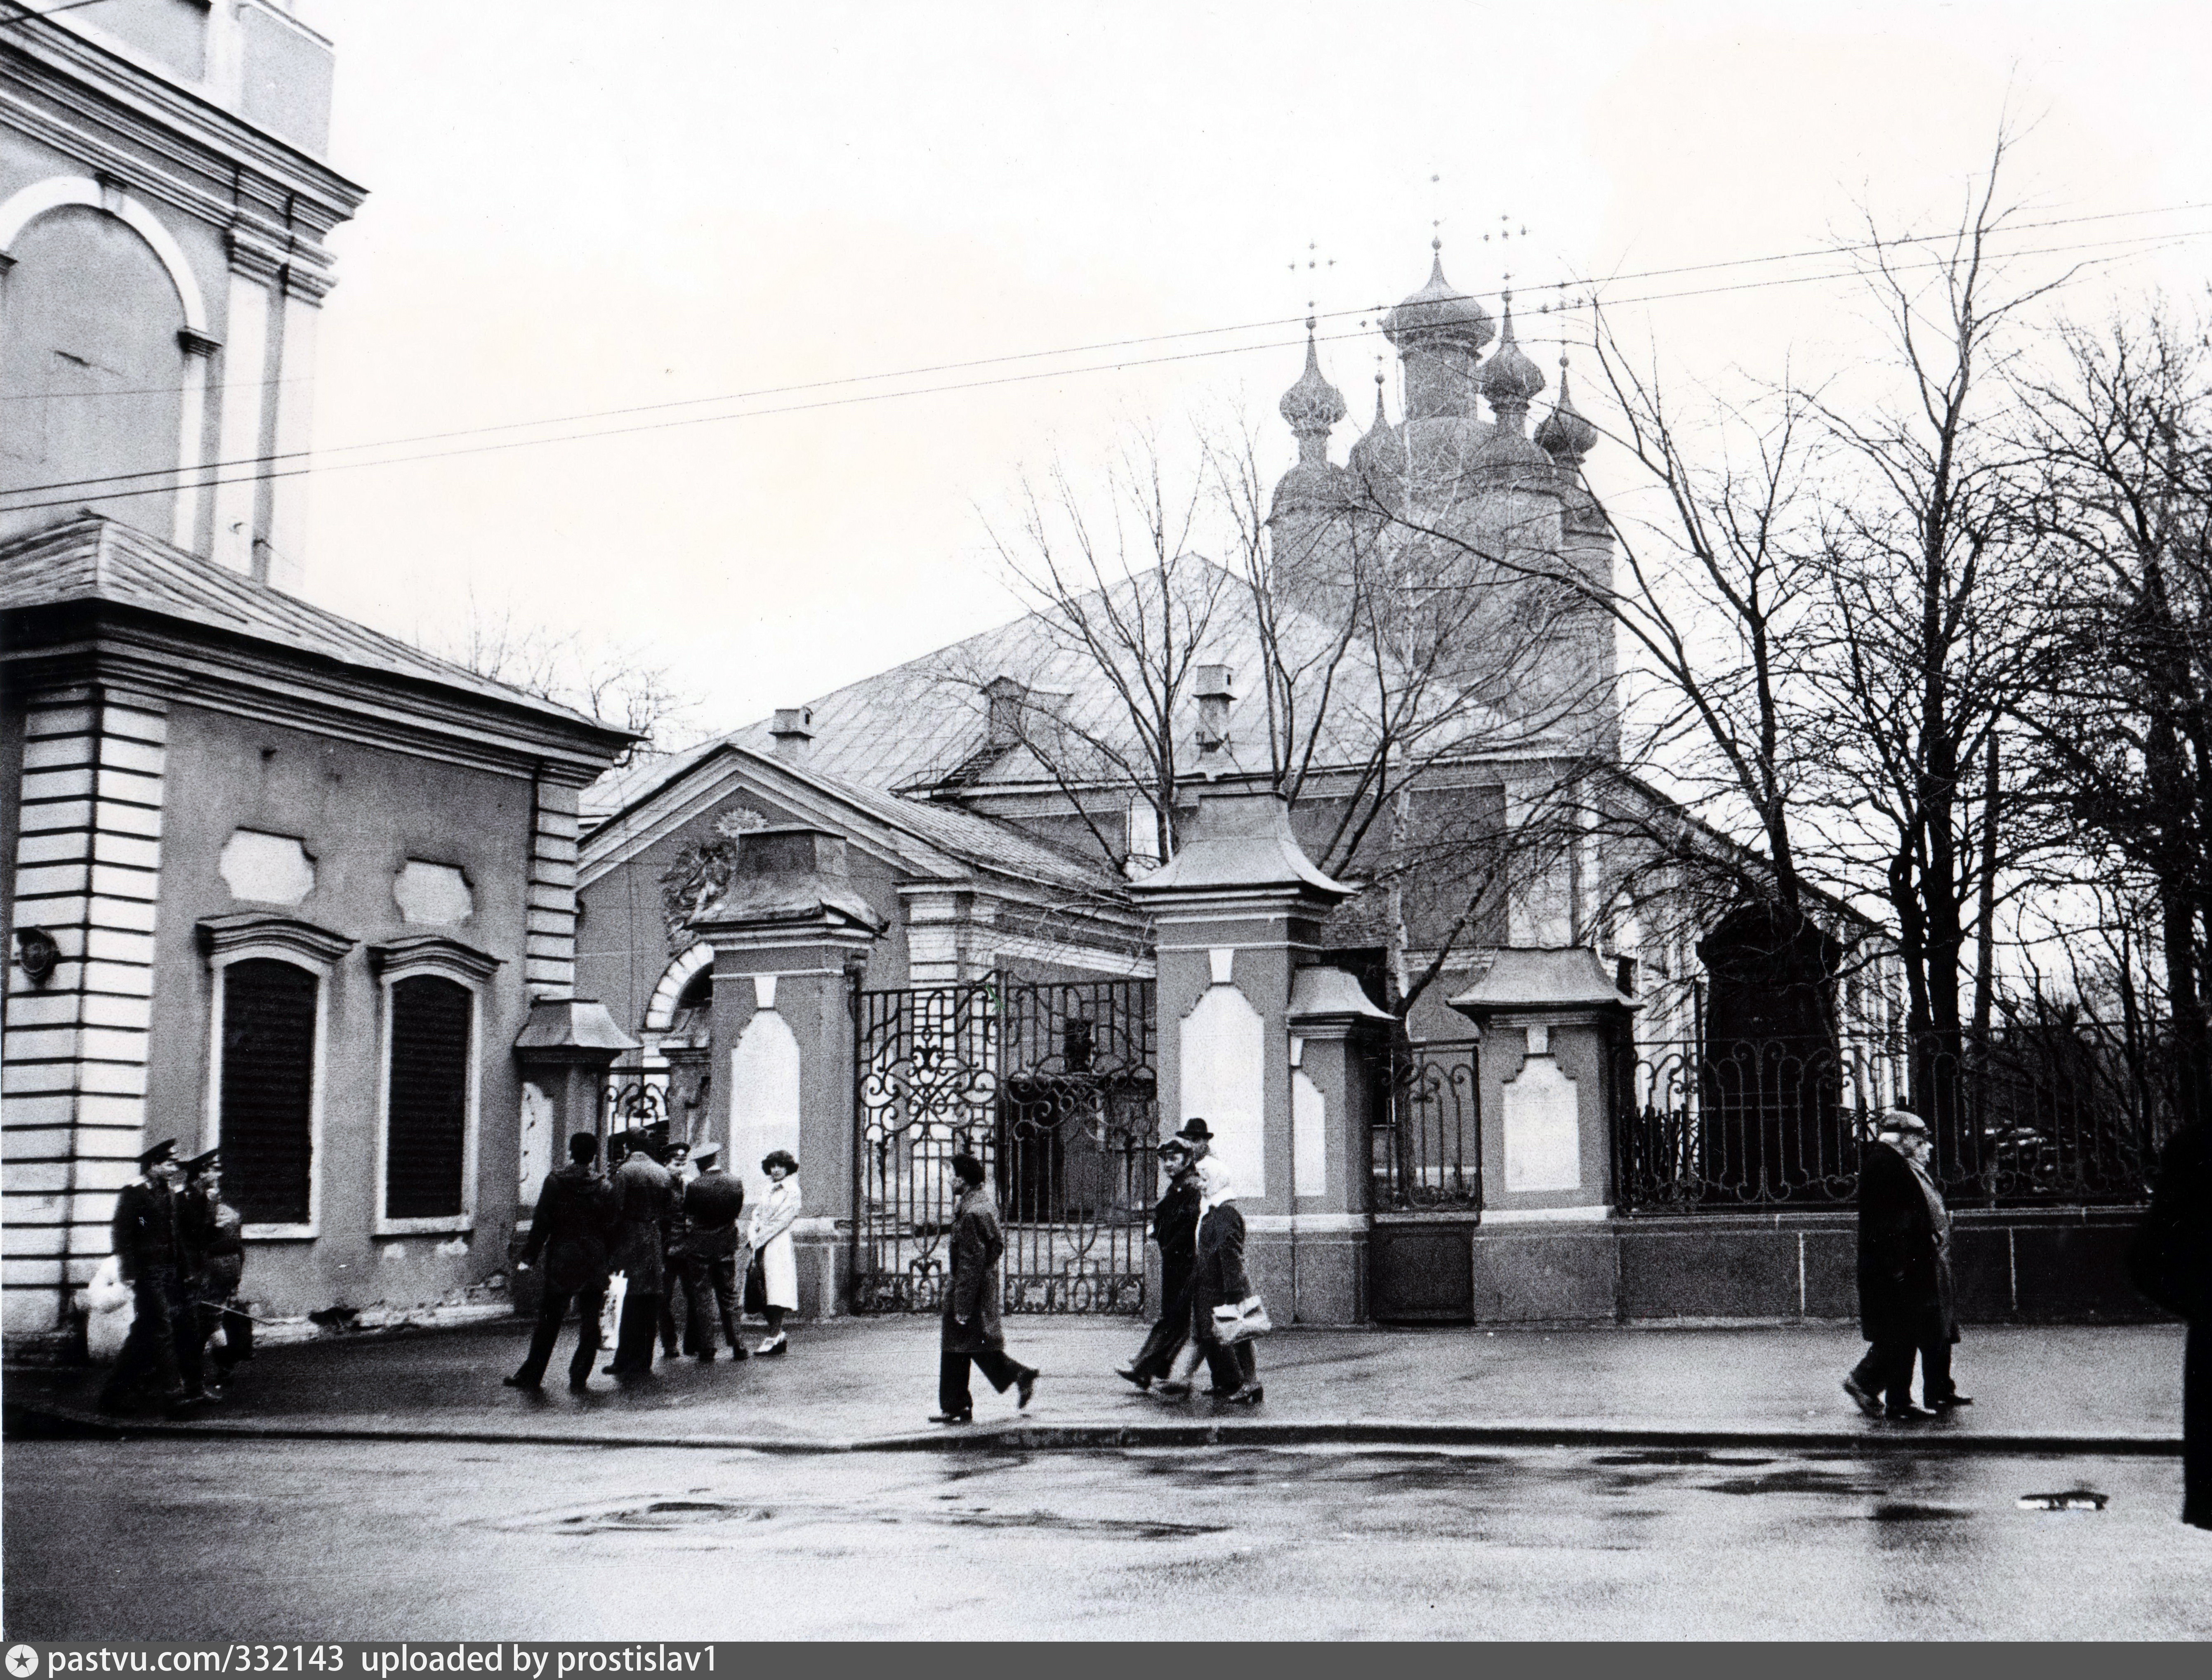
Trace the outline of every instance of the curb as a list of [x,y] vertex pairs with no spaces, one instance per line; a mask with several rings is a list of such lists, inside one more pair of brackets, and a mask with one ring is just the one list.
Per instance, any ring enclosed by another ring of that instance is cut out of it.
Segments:
[[118,1420],[59,1406],[23,1403],[6,1408],[9,1439],[183,1440],[367,1441],[738,1451],[786,1455],[957,1453],[984,1451],[1076,1452],[1121,1449],[1315,1446],[1697,1450],[1758,1448],[1803,1453],[1905,1453],[1971,1456],[2180,1457],[2185,1448],[2179,1436],[2016,1433],[1939,1434],[1917,1430],[1755,1430],[1525,1422],[1479,1423],[1381,1419],[1273,1422],[1245,1420],[1150,1423],[1043,1423],[1027,1422],[854,1438],[702,1434],[621,1434],[512,1427],[455,1427],[198,1420]]

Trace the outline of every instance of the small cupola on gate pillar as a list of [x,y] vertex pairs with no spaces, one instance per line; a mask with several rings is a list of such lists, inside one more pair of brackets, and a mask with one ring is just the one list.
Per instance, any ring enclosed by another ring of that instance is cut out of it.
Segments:
[[749,1204],[766,1192],[762,1156],[781,1149],[796,1156],[805,1213],[794,1230],[802,1312],[817,1317],[838,1312],[845,1297],[835,1221],[850,1218],[854,1141],[853,1022],[849,998],[886,923],[851,882],[842,835],[796,825],[744,832],[727,886],[688,925],[714,949],[708,1137],[726,1143],[728,1168],[744,1180]]

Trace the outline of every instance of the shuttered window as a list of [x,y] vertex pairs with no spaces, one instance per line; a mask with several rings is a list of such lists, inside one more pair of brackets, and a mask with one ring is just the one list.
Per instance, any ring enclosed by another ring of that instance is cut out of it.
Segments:
[[450,1217],[463,1214],[473,997],[469,989],[443,977],[420,975],[399,980],[392,986],[385,1216],[394,1219]]
[[313,1113],[318,977],[283,961],[256,958],[236,961],[224,967],[220,1121],[226,1195],[248,1224],[305,1224],[311,1219]]

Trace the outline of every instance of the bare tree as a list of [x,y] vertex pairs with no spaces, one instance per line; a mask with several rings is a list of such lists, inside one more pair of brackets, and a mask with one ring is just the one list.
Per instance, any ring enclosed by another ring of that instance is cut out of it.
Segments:
[[580,630],[558,631],[517,621],[510,607],[493,613],[482,609],[472,595],[467,616],[458,630],[446,636],[419,639],[426,651],[511,688],[586,713],[636,737],[613,767],[680,749],[697,738],[698,696],[680,685],[671,667],[636,646],[596,640]]

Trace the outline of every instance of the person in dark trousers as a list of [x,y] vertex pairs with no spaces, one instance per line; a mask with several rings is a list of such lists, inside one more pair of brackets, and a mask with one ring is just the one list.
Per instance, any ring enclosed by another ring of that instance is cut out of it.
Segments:
[[696,1330],[687,1316],[679,1332],[677,1304],[680,1292],[689,1300],[690,1291],[679,1289],[684,1283],[684,1258],[689,1251],[688,1233],[684,1210],[684,1194],[691,1176],[690,1144],[680,1140],[654,1149],[654,1155],[668,1170],[672,1181],[671,1212],[663,1225],[664,1288],[659,1320],[659,1333],[665,1358],[673,1359],[680,1353],[696,1351]]
[[612,1188],[594,1172],[599,1145],[593,1133],[577,1132],[569,1138],[568,1164],[550,1173],[543,1182],[519,1266],[526,1269],[544,1262],[538,1318],[528,1354],[516,1373],[502,1380],[506,1386],[527,1390],[538,1389],[572,1302],[579,1313],[579,1344],[568,1368],[570,1389],[583,1392],[600,1345],[600,1321],[608,1282],[614,1204]]
[[1172,1137],[1161,1145],[1158,1159],[1169,1182],[1153,1212],[1152,1236],[1161,1254],[1161,1313],[1135,1359],[1115,1373],[1143,1391],[1169,1375],[1191,1331],[1191,1283],[1196,1263],[1200,1204],[1200,1189],[1196,1165],[1185,1142]]
[[2185,1126],[2168,1141],[2162,1155],[2150,1205],[2129,1258],[2130,1272],[2138,1289],[2156,1304],[2188,1321],[2184,1361],[2184,1495],[2182,1522],[2212,1531],[2212,1122],[2200,1119]]
[[741,1245],[737,1226],[745,1200],[741,1181],[721,1168],[719,1145],[702,1144],[691,1155],[700,1171],[683,1192],[683,1209],[687,1230],[679,1276],[686,1297],[687,1349],[703,1363],[715,1358],[714,1325],[707,1310],[710,1293],[724,1337],[735,1360],[749,1356],[739,1334],[738,1254]]
[[1196,1265],[1193,1283],[1193,1334],[1204,1354],[1212,1378],[1213,1397],[1235,1404],[1258,1404],[1264,1398],[1264,1389],[1256,1380],[1256,1354],[1249,1339],[1226,1345],[1215,1334],[1212,1314],[1216,1307],[1238,1305],[1253,1293],[1244,1264],[1245,1224],[1236,1202],[1237,1189],[1219,1161],[1209,1155],[1199,1163],[1203,1211],[1200,1225]]
[[[1898,1108],[1883,1118],[1877,1139],[1863,1150],[1860,1167],[1857,1272],[1862,1331],[1870,1345],[1866,1356],[1844,1380],[1844,1390],[1867,1415],[1898,1420],[1920,1418],[1972,1403],[1951,1380],[1952,1346],[1960,1337],[1949,1250],[1950,1217],[1928,1168],[1930,1149],[1927,1125],[1918,1115]],[[1916,1353],[1920,1362],[1924,1411],[1911,1404],[1911,1386]]]
[[627,1151],[611,1179],[617,1219],[611,1267],[626,1276],[616,1352],[608,1372],[620,1377],[650,1374],[665,1282],[664,1227],[676,1194],[673,1177],[651,1154],[647,1134],[635,1130],[625,1137]]
[[[199,1380],[196,1314],[188,1315],[185,1282],[188,1262],[174,1186],[179,1175],[173,1138],[155,1145],[137,1157],[141,1177],[119,1194],[110,1233],[121,1277],[133,1289],[134,1319],[100,1398],[100,1410],[112,1415],[131,1410],[149,1376],[159,1386],[160,1401],[170,1416],[180,1416],[207,1398]],[[193,1328],[180,1335],[180,1319],[193,1317]],[[188,1367],[181,1356],[188,1344],[194,1353]]]
[[226,1382],[237,1364],[252,1357],[252,1319],[237,1303],[236,1295],[242,1279],[244,1252],[241,1215],[221,1198],[220,1148],[212,1149],[183,1164],[184,1187],[178,1200],[180,1230],[196,1275],[191,1308],[194,1321],[179,1328],[198,1333],[198,1351],[204,1365],[208,1350],[219,1333],[223,1340],[212,1354],[214,1383]]
[[1005,1247],[995,1201],[985,1181],[985,1170],[975,1157],[963,1151],[951,1156],[950,1165],[960,1186],[950,1246],[951,1268],[943,1315],[938,1410],[930,1421],[953,1425],[973,1421],[969,1373],[971,1363],[1000,1393],[1016,1386],[1019,1409],[1029,1407],[1040,1372],[1012,1359],[1006,1352],[1000,1317],[999,1261]]

